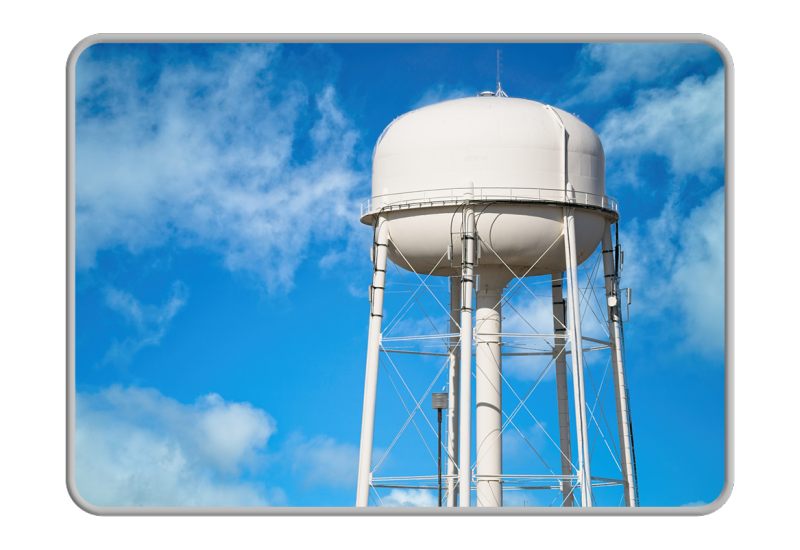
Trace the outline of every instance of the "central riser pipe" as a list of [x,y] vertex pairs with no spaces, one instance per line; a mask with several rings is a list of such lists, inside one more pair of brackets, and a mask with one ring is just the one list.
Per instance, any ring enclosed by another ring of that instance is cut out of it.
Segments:
[[506,281],[488,275],[481,270],[476,298],[476,440],[477,460],[476,464],[477,484],[477,506],[482,507],[498,507],[503,505],[502,485],[499,478],[502,474],[502,390],[501,367],[501,309],[502,291]]

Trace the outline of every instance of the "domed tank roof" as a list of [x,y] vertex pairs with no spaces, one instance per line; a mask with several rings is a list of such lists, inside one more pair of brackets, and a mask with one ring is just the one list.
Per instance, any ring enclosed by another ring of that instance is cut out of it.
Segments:
[[479,96],[448,101],[424,107],[398,117],[386,128],[376,144],[373,156],[372,197],[385,195],[441,189],[482,188],[512,188],[564,190],[563,147],[564,136],[561,123],[568,133],[567,180],[574,190],[601,196],[605,195],[604,178],[605,160],[602,145],[596,133],[576,117],[562,110],[529,100],[515,98]]

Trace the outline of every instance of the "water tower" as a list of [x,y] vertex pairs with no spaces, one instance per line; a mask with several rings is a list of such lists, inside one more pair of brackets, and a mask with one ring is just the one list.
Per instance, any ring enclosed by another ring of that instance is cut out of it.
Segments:
[[[427,106],[398,117],[383,132],[374,149],[371,199],[363,203],[361,221],[373,228],[373,281],[370,287],[370,317],[356,506],[368,506],[372,478],[377,379],[380,354],[385,350],[382,331],[387,260],[422,277],[450,277],[448,437],[442,442],[447,458],[447,506],[469,507],[472,490],[478,506],[503,506],[503,485],[512,482],[503,472],[502,433],[504,423],[502,369],[503,348],[513,338],[537,338],[549,346],[556,374],[561,472],[548,480],[562,491],[562,506],[593,506],[592,486],[615,484],[622,486],[625,506],[637,506],[635,468],[624,359],[619,278],[620,250],[611,233],[619,218],[616,202],[605,195],[603,147],[596,133],[575,116],[546,104],[507,96],[499,90]],[[613,479],[592,477],[588,431],[593,414],[587,405],[584,365],[584,342],[610,353],[617,415],[620,475]],[[504,291],[545,275],[552,290],[552,322],[545,333],[509,334],[502,331]],[[607,339],[586,338],[582,333],[578,268],[601,245]],[[471,378],[475,377],[475,396],[471,390]]]

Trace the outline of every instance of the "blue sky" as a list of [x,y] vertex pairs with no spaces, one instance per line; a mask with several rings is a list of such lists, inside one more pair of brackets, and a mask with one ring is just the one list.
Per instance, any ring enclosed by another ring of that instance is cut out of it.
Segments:
[[[76,67],[76,376],[77,380],[76,473],[80,494],[96,505],[243,505],[350,506],[354,503],[368,315],[366,290],[370,282],[369,229],[358,222],[359,203],[370,195],[370,157],[375,141],[389,121],[413,108],[494,88],[496,49],[503,48],[503,87],[509,95],[545,102],[575,113],[601,135],[607,158],[606,192],[620,202],[621,240],[626,253],[622,284],[635,290],[626,342],[641,503],[646,506],[674,506],[713,501],[724,481],[724,248],[724,78],[721,57],[707,45],[677,44],[122,45],[98,44],[83,52]],[[390,445],[403,412],[387,376],[380,383],[376,457]],[[387,474],[418,468],[435,474],[418,435],[409,430],[386,458]],[[429,360],[397,364],[418,396],[441,365]],[[536,468],[536,457],[513,434],[505,440],[506,468]],[[546,427],[556,384],[545,376],[531,407]],[[519,389],[531,381],[531,367],[511,361],[503,366]],[[532,426],[520,426],[548,462],[546,435]],[[427,504],[429,494],[393,493],[392,504]],[[406,319],[411,333],[425,318],[417,312]],[[530,504],[550,504],[538,496]]]

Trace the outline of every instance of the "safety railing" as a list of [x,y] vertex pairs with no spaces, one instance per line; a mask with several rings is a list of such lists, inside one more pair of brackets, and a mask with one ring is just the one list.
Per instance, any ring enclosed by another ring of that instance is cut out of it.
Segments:
[[381,211],[389,211],[405,209],[453,205],[467,202],[513,202],[573,205],[618,213],[618,205],[616,200],[607,196],[578,191],[568,191],[553,189],[486,187],[480,188],[453,188],[425,190],[381,195],[364,200],[361,206],[361,217]]

